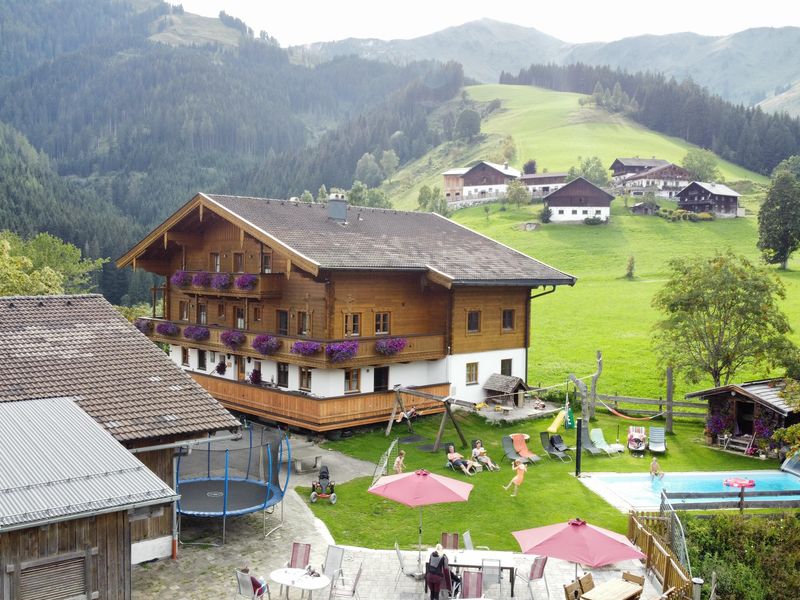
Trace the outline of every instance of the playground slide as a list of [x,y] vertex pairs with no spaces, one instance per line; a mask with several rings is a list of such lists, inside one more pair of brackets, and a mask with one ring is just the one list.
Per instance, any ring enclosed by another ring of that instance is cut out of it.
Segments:
[[558,429],[562,424],[566,416],[565,410],[561,410],[556,416],[552,424],[548,427],[547,432],[553,434],[557,433]]

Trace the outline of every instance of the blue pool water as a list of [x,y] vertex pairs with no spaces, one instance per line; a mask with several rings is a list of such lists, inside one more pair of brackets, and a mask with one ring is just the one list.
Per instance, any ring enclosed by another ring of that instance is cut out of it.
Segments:
[[[708,472],[704,473],[686,472],[666,473],[663,479],[653,478],[648,474],[592,473],[591,479],[602,484],[601,486],[590,486],[602,495],[616,495],[634,508],[652,508],[660,505],[660,496],[662,489],[672,492],[738,492],[739,488],[724,486],[723,481],[729,478],[753,479],[756,487],[745,489],[745,497],[749,489],[760,491],[771,491],[800,490],[800,478],[792,474],[780,471],[766,470],[747,471]],[[800,500],[800,496],[759,497],[758,500]],[[710,498],[702,500],[687,500],[687,502],[712,502],[716,499]],[[681,501],[674,499],[673,504],[678,508]]]

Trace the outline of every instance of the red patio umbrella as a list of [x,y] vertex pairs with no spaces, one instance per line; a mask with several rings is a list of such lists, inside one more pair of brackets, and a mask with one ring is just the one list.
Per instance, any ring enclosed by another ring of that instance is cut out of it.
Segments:
[[431,473],[425,470],[419,470],[412,472],[381,477],[375,485],[367,490],[371,493],[401,503],[407,506],[420,508],[418,565],[421,571],[422,523],[422,507],[427,505],[443,503],[467,501],[472,490],[473,485],[451,478]]
[[576,563],[576,577],[577,579],[577,563],[597,567],[629,559],[638,559],[646,557],[625,536],[587,523],[580,519],[574,519],[567,522],[519,531],[512,532],[524,553],[552,557]]

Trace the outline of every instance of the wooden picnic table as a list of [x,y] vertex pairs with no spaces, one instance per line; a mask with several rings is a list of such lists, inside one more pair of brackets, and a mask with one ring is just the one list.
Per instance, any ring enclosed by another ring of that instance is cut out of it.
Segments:
[[615,579],[597,585],[591,590],[581,595],[581,600],[628,600],[638,598],[641,594],[643,590],[643,586],[623,579]]

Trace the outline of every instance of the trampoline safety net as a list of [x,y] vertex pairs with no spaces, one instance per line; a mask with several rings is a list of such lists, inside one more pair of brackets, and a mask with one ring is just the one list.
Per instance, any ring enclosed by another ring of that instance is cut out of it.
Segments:
[[179,514],[203,517],[221,517],[246,514],[269,508],[281,501],[289,479],[288,468],[284,486],[280,485],[280,463],[290,461],[290,451],[288,439],[278,430],[252,425],[245,430],[240,440],[214,441],[213,437],[206,443],[192,446],[189,453],[178,457],[177,466],[177,491],[181,497],[177,505]]

